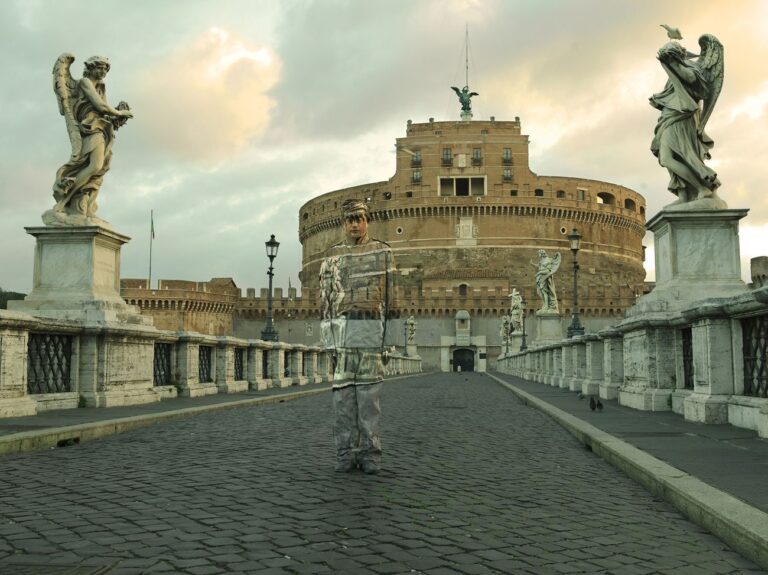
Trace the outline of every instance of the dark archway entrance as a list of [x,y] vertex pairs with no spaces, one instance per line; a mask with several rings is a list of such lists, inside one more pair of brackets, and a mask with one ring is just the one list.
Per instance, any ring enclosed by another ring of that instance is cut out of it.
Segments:
[[462,372],[474,371],[474,351],[470,349],[456,349],[453,353],[453,371],[459,371],[460,366]]

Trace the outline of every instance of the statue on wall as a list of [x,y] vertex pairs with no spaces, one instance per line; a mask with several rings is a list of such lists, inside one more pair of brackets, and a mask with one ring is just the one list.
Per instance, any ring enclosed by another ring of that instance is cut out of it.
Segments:
[[468,86],[464,86],[460,91],[458,87],[452,86],[452,90],[456,93],[459,99],[461,106],[462,112],[468,113],[471,112],[471,98],[479,94],[475,92],[470,92]]
[[[715,36],[706,34],[699,37],[700,55],[689,53],[680,43],[673,40],[666,43],[658,52],[657,57],[668,78],[666,85],[662,91],[650,97],[650,104],[661,111],[655,129],[650,151],[658,158],[659,164],[669,170],[670,178],[668,189],[679,198],[671,205],[679,205],[701,200],[695,207],[726,208],[725,202],[717,196],[717,189],[721,184],[715,171],[703,163],[711,157],[709,151],[715,143],[704,131],[722,87],[724,75],[723,46]],[[669,36],[675,38],[680,36],[679,32]]]
[[500,328],[500,333],[502,345],[506,345],[509,341],[510,337],[510,319],[509,315],[505,314],[501,317],[502,322]]
[[412,314],[407,320],[407,344],[414,344],[415,340],[417,322]]
[[538,262],[531,262],[537,269],[535,279],[537,292],[542,299],[542,306],[539,312],[555,313],[559,313],[559,310],[553,276],[559,268],[561,261],[561,257],[559,252],[552,257],[547,256],[545,250],[538,250],[539,258]]
[[115,132],[133,116],[127,103],[121,101],[115,109],[107,103],[104,79],[111,66],[107,58],[96,56],[86,59],[83,77],[77,81],[71,76],[70,67],[75,58],[66,52],[58,58],[53,69],[53,83],[59,106],[59,111],[64,117],[71,144],[71,158],[57,172],[53,188],[56,205],[42,215],[44,224],[58,226],[105,224],[95,214],[98,208],[96,201],[104,176],[110,167]]
[[513,288],[512,293],[508,296],[510,300],[510,308],[509,313],[511,325],[511,333],[518,333],[522,332],[524,313],[522,302],[523,302],[522,297],[516,288]]

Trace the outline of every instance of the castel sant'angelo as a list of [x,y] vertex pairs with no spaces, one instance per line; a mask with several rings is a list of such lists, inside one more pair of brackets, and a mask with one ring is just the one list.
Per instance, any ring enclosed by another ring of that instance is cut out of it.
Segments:
[[[646,201],[639,193],[617,184],[565,176],[542,176],[533,172],[529,164],[529,136],[523,133],[520,121],[475,120],[465,111],[459,121],[407,122],[404,136],[396,140],[396,169],[391,179],[323,193],[304,204],[299,211],[299,239],[303,247],[300,298],[294,288],[287,294],[275,289],[274,318],[281,340],[311,344],[319,341],[318,272],[326,248],[342,240],[340,205],[348,198],[366,200],[371,212],[370,234],[391,244],[396,263],[395,292],[396,319],[392,319],[392,344],[404,348],[406,318],[413,315],[417,322],[416,344],[425,368],[452,370],[457,349],[472,355],[465,369],[485,369],[502,350],[501,318],[509,308],[509,294],[516,288],[524,298],[529,340],[537,340],[535,314],[542,304],[535,287],[536,261],[540,250],[561,254],[562,264],[554,277],[563,333],[572,316],[573,266],[567,236],[575,228],[580,234],[578,301],[582,323],[590,332],[615,323],[644,289],[643,246]],[[221,278],[203,283],[160,280],[159,290],[147,290],[143,280],[123,280],[123,297],[154,316],[157,327],[258,338],[267,316],[267,290],[248,289],[245,298],[231,280]]]

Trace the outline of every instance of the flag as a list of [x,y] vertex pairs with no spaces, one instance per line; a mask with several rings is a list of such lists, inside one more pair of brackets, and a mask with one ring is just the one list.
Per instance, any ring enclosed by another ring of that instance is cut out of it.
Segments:
[[151,210],[151,239],[154,239],[155,237],[155,233],[153,215],[153,210]]

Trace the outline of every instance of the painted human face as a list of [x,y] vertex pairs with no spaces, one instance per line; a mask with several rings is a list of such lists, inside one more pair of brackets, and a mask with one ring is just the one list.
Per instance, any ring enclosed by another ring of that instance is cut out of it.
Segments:
[[352,243],[360,243],[360,241],[364,241],[367,236],[368,230],[368,222],[364,211],[358,211],[345,216],[344,221],[344,230],[348,240]]

